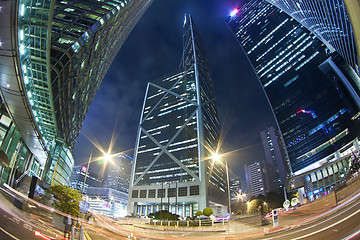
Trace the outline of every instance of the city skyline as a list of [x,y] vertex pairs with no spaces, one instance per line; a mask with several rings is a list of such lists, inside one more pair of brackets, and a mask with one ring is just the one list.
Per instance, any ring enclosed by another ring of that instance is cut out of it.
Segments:
[[[200,33],[206,39],[205,44],[214,85],[222,128],[223,146],[224,152],[242,149],[227,158],[231,170],[230,175],[241,177],[243,184],[245,179],[242,164],[248,162],[259,161],[265,159],[259,132],[269,126],[275,125],[271,112],[259,83],[257,83],[253,71],[235,38],[226,24],[226,20],[233,8],[237,7],[236,1],[229,2],[213,1],[209,5],[202,2],[172,2],[168,4],[158,1],[153,3],[130,35],[128,40],[120,51],[112,66],[107,74],[84,123],[84,127],[75,152],[77,164],[86,163],[89,153],[89,149],[94,148],[86,137],[98,142],[105,150],[109,144],[113,129],[116,125],[117,145],[113,152],[117,152],[134,149],[135,144],[136,130],[140,113],[141,106],[147,82],[156,79],[177,68],[181,59],[181,54],[177,49],[181,49],[182,41],[177,37],[181,32],[184,13],[191,13],[200,29]],[[101,134],[94,133],[91,129],[101,129]],[[119,106],[116,110],[110,114],[114,105]],[[170,13],[168,9],[177,9]],[[156,62],[163,62],[159,67]],[[155,14],[162,11],[161,16]],[[260,120],[254,124],[254,119]],[[161,34],[172,31],[166,35]]]

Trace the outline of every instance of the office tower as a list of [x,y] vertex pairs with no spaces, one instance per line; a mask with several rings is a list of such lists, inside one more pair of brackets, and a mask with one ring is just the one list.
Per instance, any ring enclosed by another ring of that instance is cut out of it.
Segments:
[[260,161],[262,162],[253,162],[255,163],[249,165],[245,164],[244,166],[247,185],[247,192],[249,196],[248,197],[252,196],[256,197],[262,195],[262,196],[266,196],[269,192],[273,192],[278,190],[278,186],[277,186],[276,182],[273,181],[273,169],[264,161]]
[[[326,1],[310,0],[305,1],[299,0],[268,0],[266,1],[276,6],[298,21],[325,43],[329,49],[336,50],[346,61],[360,77],[359,64],[359,44],[355,43],[360,41],[359,35],[360,31],[358,28],[354,28],[352,24],[353,23],[358,27],[359,22],[355,21],[354,17],[359,16],[360,12],[358,7],[357,13],[353,5],[349,4],[351,1],[337,0],[324,0]],[[349,15],[354,13],[354,16]]]
[[354,116],[359,110],[359,105],[354,100],[345,85],[347,75],[335,64],[338,59],[337,53],[330,53],[324,44],[309,31],[295,20],[274,6],[265,1],[255,0],[245,4],[230,16],[228,23],[249,59],[267,96],[277,120],[278,128],[282,134],[289,158],[292,170],[295,175],[317,167],[330,156],[340,157],[341,152],[339,152],[344,145],[355,140],[359,133],[358,121]]
[[136,146],[128,204],[128,214],[146,215],[164,209],[182,216],[194,216],[197,211],[201,211],[206,207],[211,207],[215,215],[224,216],[227,211],[227,174],[225,164],[214,160],[213,155],[219,151],[220,129],[213,89],[202,39],[191,17],[186,14],[184,22],[182,68],[178,73],[148,83],[141,116]]
[[230,194],[231,200],[233,200],[238,199],[238,195],[242,193],[241,186],[241,182],[240,178],[233,178],[235,179],[231,179],[230,182],[229,187],[230,185]]
[[[77,190],[83,194],[87,194],[87,189],[90,187],[100,187],[101,185],[101,178],[94,173],[89,171],[86,166],[74,166],[70,181],[70,187]],[[86,181],[84,184],[85,176],[86,175]]]
[[287,180],[290,176],[290,163],[288,159],[285,146],[284,146],[282,138],[278,131],[274,127],[270,127],[260,132],[260,134],[263,145],[265,155],[265,159],[267,163],[273,167],[275,175],[275,180],[279,186],[286,186]]
[[[6,0],[1,2],[1,44],[0,53],[3,59],[0,63],[1,81],[1,95],[6,107],[22,138],[31,152],[27,157],[36,157],[44,170],[42,177],[45,182],[51,184],[69,184],[71,174],[74,163],[73,152],[78,135],[90,105],[100,84],[114,57],[136,23],[150,4],[152,0],[143,0],[121,1],[117,0],[99,1],[94,0],[64,1],[57,0],[49,1]],[[12,158],[13,152],[7,151],[8,157]]]
[[112,162],[107,165],[107,170],[104,178],[104,182],[103,186],[107,188],[110,188],[127,193],[128,193],[129,188],[131,171],[133,159],[129,156],[123,153],[119,154],[119,155],[112,157]]

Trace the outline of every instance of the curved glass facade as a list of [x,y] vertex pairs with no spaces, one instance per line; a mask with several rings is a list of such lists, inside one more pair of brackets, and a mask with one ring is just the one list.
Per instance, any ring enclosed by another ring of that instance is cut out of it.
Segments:
[[332,54],[320,40],[298,22],[274,6],[265,1],[255,0],[249,2],[241,7],[237,15],[230,18],[228,23],[250,60],[270,102],[282,133],[292,168],[294,173],[326,157],[354,139],[358,134],[358,122],[352,118],[360,110],[344,85],[346,78],[341,72],[341,67],[337,67],[336,62],[345,62],[336,54]]
[[299,0],[268,0],[266,1],[276,6],[288,14],[302,24],[324,42],[327,46],[336,50],[356,72],[360,77],[359,66],[359,56],[356,47],[354,31],[351,23],[343,0],[325,0],[327,1],[309,0],[305,1]]
[[69,185],[73,167],[74,165],[74,161],[73,156],[71,152],[64,141],[60,139],[56,139],[53,144],[56,147],[53,147],[50,153],[50,161],[47,161],[47,165],[45,167],[44,181],[53,185],[61,184],[62,185]]
[[79,133],[88,110],[98,88],[116,54],[135,25],[150,4],[153,0],[109,0],[105,1],[89,0],[72,1],[62,0],[39,0],[35,1],[29,0],[7,1],[2,2],[2,7],[7,10],[2,17],[6,18],[5,24],[1,31],[2,39],[7,39],[0,51],[5,60],[0,63],[1,73],[5,76],[1,83],[1,93],[6,107],[23,140],[42,166],[46,165],[43,176],[47,183],[68,184],[74,161],[72,154]]
[[49,85],[50,80],[48,76],[49,69],[47,52],[49,52],[50,45],[48,41],[49,32],[48,27],[51,22],[50,16],[51,12],[51,1],[39,1],[19,0],[18,31],[19,53],[22,77],[27,97],[35,123],[40,133],[41,139],[47,151],[51,148],[49,145],[57,134],[51,92],[51,85]]

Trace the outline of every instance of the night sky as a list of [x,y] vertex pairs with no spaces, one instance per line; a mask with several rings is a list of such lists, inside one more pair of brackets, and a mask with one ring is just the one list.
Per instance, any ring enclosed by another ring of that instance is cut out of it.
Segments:
[[[182,29],[185,13],[190,13],[202,36],[204,41],[215,91],[218,110],[222,131],[223,142],[222,147],[224,152],[233,152],[223,159],[229,163],[230,175],[241,177],[243,186],[246,186],[244,174],[244,164],[265,159],[260,136],[260,132],[269,126],[275,126],[271,110],[266,100],[264,93],[246,56],[226,23],[228,17],[231,10],[239,5],[239,1],[221,0],[155,0],[136,26],[118,53],[102,83],[98,91],[87,115],[75,149],[75,165],[86,164],[90,155],[90,151],[97,148],[90,142],[98,144],[107,152],[112,137],[116,140],[112,149],[112,153],[124,151],[132,157],[147,83],[178,70],[182,52]],[[90,168],[94,170],[99,167],[100,161],[92,164]]]

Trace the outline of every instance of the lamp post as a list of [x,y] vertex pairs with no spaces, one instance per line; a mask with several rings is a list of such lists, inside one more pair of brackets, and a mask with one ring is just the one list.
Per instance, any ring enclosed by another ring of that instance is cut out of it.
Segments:
[[[227,178],[228,200],[228,211],[230,215],[230,219],[231,217],[231,202],[230,191],[229,174],[227,161],[225,161],[226,172]],[[214,155],[213,153],[213,160],[218,162],[220,161],[220,154],[219,156],[216,152]]]
[[[92,159],[93,149],[90,154],[89,160],[88,161],[87,168],[86,170],[84,179],[82,188],[81,195],[83,195],[85,185],[89,169],[90,164]],[[106,154],[105,153],[103,157],[105,158],[105,166],[106,164],[110,159],[112,156],[117,155],[119,154],[116,154],[112,155]]]
[[88,172],[88,171],[92,157],[93,151],[93,149],[90,154],[90,156],[88,162],[86,171],[84,179],[82,188],[81,195],[83,195],[83,193],[85,185]]

